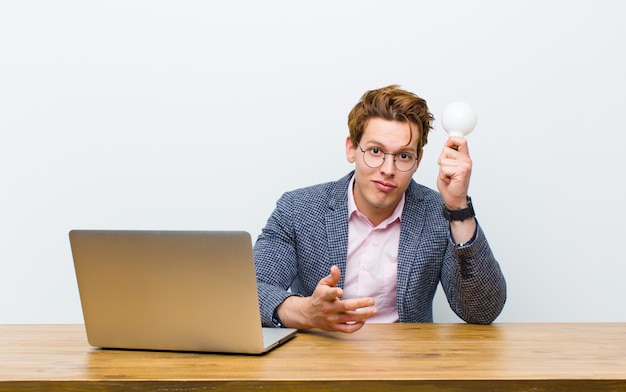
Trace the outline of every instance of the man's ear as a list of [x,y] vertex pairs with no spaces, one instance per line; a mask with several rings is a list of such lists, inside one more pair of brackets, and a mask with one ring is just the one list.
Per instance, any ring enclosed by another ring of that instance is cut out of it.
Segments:
[[348,162],[353,164],[356,160],[355,156],[356,150],[355,146],[352,143],[350,136],[349,135],[346,139],[346,157]]

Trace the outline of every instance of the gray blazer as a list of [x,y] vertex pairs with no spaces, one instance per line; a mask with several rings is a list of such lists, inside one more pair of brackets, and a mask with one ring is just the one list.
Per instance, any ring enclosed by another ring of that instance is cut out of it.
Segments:
[[[400,322],[433,322],[432,301],[440,281],[452,309],[460,318],[469,323],[490,324],[500,314],[506,299],[506,284],[498,263],[492,253],[482,229],[478,226],[474,239],[464,246],[455,245],[450,236],[449,224],[442,216],[442,200],[438,192],[412,181],[407,191],[402,218],[397,271],[397,305]],[[329,274],[331,265],[337,265],[343,274],[338,286],[343,287],[346,265],[348,237],[348,184],[354,173],[352,172],[340,180],[287,192],[279,200],[254,246],[254,251],[262,324],[271,327],[274,309],[289,295],[311,296],[319,280]]]

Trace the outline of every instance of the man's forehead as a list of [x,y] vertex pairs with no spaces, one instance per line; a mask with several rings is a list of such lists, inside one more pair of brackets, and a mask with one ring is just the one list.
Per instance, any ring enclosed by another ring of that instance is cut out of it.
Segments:
[[396,148],[407,147],[417,149],[419,142],[419,127],[415,124],[393,120],[388,120],[380,118],[370,118],[365,125],[361,141],[366,141],[375,142],[381,144],[393,144]]

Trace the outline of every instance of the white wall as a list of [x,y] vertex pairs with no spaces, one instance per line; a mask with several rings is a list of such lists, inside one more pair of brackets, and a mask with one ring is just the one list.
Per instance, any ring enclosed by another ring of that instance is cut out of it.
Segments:
[[[1,1],[0,5],[0,323],[66,323],[83,322],[67,234],[73,228],[165,229],[246,229],[256,238],[281,193],[300,186],[337,179],[351,169],[344,157],[347,113],[365,90],[396,83],[426,98],[438,121],[445,104],[461,99],[473,104],[478,114],[478,126],[469,139],[474,165],[470,191],[481,223],[508,279],[509,301],[498,321],[626,321],[623,245],[626,120],[626,2],[604,0],[574,1],[298,1]],[[437,156],[446,136],[437,122],[416,180],[434,187]],[[440,294],[436,297],[436,321],[457,321]]]

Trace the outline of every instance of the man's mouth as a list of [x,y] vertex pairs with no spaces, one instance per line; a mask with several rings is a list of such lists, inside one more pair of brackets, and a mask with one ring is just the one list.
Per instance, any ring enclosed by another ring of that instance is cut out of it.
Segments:
[[375,180],[373,181],[377,188],[380,190],[387,192],[394,190],[396,187],[395,185],[382,181],[377,181]]

